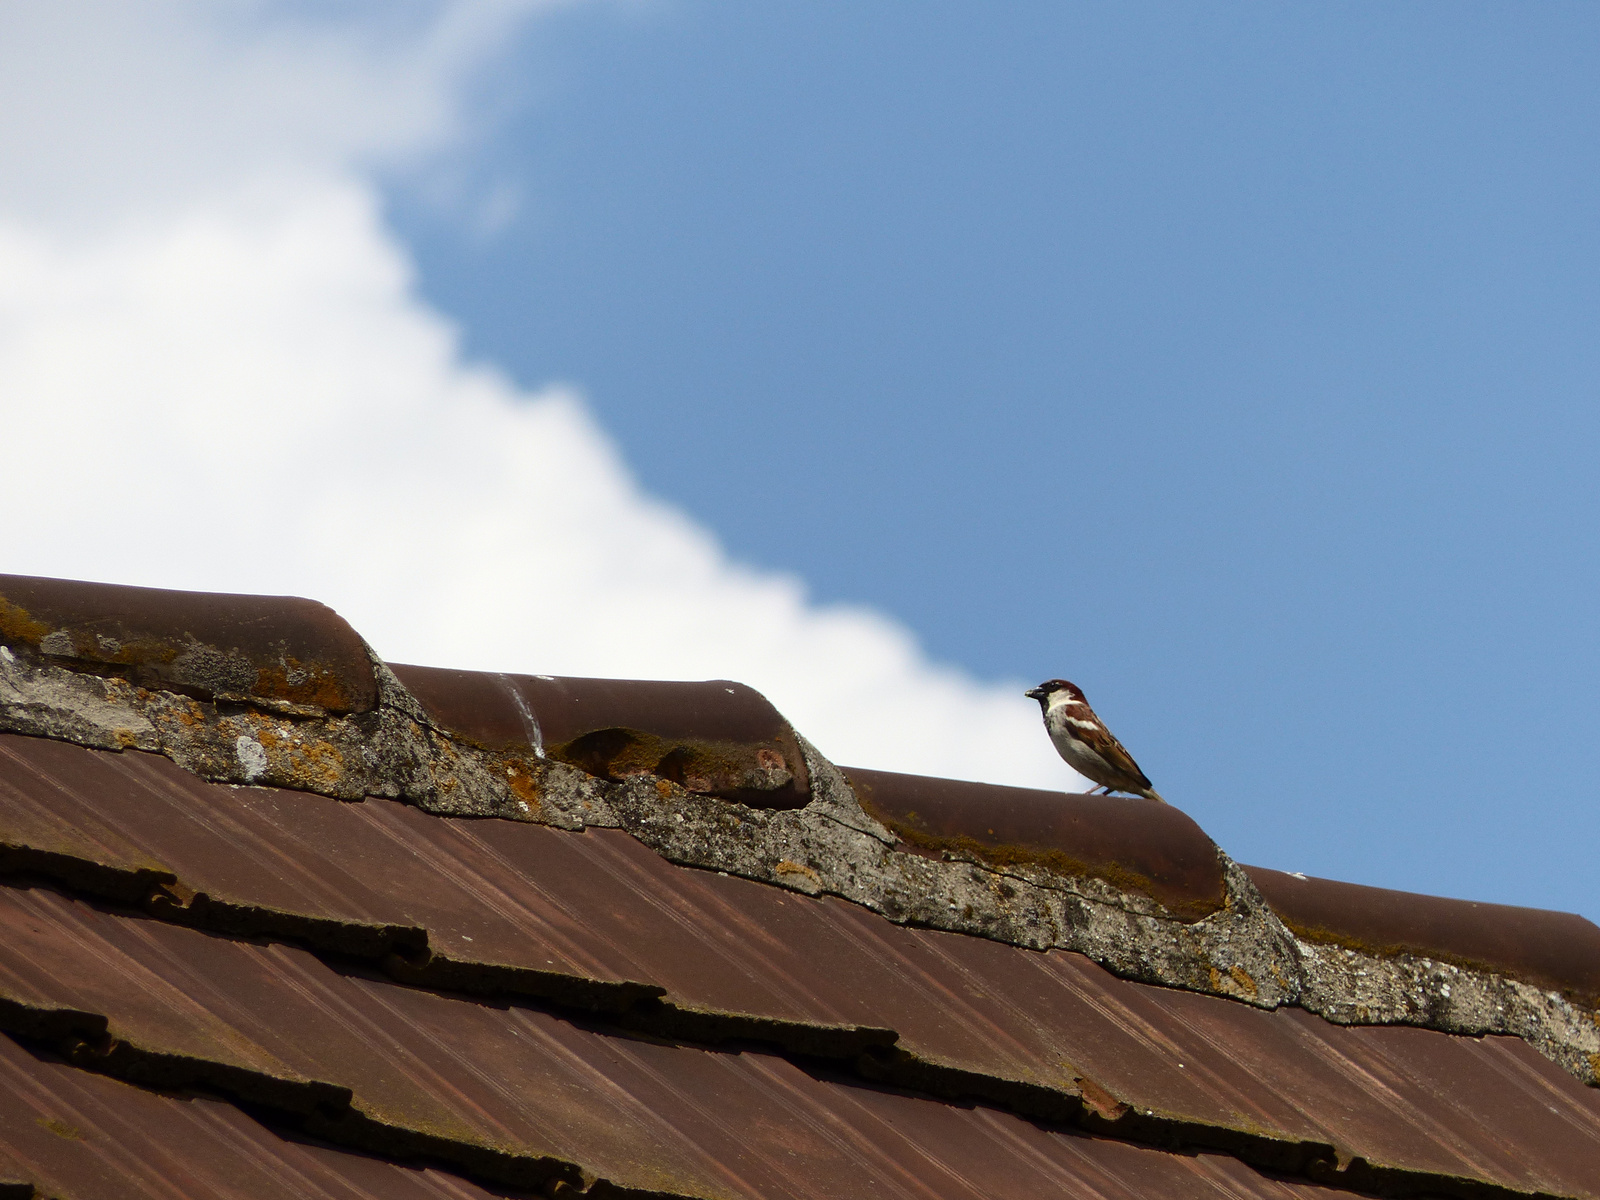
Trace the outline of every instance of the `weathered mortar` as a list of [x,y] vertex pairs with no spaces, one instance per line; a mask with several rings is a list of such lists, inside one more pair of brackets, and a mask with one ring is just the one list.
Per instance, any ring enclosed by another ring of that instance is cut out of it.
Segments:
[[1500,975],[1408,955],[1389,957],[1298,939],[1283,925],[1242,869],[1217,850],[1225,882],[1225,905],[1199,921],[1183,921],[1149,897],[1099,878],[1064,873],[1045,863],[998,866],[956,849],[935,857],[899,849],[894,835],[864,810],[841,773],[802,738],[813,798],[802,809],[766,810],[687,791],[669,780],[637,775],[613,783],[527,750],[484,750],[441,731],[387,667],[373,657],[379,702],[372,710],[343,716],[235,702],[219,703],[137,685],[119,677],[70,670],[23,646],[0,647],[0,729],[101,748],[154,750],[210,781],[294,788],[346,800],[368,795],[403,799],[429,812],[538,822],[573,831],[589,826],[622,828],[673,863],[721,871],[812,895],[829,895],[862,905],[896,922],[974,935],[1029,948],[1076,950],[1123,978],[1226,997],[1263,1008],[1292,1004],[1344,1024],[1406,1024],[1457,1034],[1504,1033],[1518,1035],[1587,1084],[1600,1084],[1600,1016],[1558,995]]

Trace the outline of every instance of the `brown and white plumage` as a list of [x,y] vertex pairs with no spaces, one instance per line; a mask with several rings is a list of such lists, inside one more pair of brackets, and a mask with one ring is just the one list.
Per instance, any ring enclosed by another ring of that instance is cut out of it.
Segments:
[[1108,792],[1119,791],[1141,796],[1165,803],[1132,757],[1094,712],[1077,686],[1065,680],[1051,679],[1024,694],[1040,702],[1046,728],[1058,753],[1075,771],[1098,784]]

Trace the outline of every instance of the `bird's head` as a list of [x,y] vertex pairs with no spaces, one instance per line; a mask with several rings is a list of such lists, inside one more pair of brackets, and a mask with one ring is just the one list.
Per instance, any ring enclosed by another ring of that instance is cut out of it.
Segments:
[[1048,708],[1052,698],[1062,693],[1069,699],[1085,703],[1084,693],[1074,684],[1062,679],[1051,679],[1024,693],[1027,697],[1037,699],[1043,708]]

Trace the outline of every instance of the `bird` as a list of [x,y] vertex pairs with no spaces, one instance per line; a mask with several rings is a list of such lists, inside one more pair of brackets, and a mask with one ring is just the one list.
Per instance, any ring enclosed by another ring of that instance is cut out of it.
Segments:
[[1097,717],[1080,688],[1065,679],[1051,679],[1024,693],[1040,703],[1045,726],[1060,757],[1078,773],[1100,785],[1095,791],[1130,793],[1164,803],[1164,798],[1151,787],[1151,782],[1118,740]]

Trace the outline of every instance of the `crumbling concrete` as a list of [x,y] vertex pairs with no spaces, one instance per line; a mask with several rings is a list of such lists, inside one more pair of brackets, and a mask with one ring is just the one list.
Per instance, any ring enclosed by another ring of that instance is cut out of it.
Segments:
[[0,648],[0,729],[101,748],[154,750],[206,780],[304,790],[342,799],[377,796],[404,800],[432,813],[537,822],[575,831],[590,826],[624,829],[673,863],[721,871],[811,895],[829,895],[862,905],[892,921],[978,936],[1028,948],[1076,950],[1122,978],[1222,996],[1265,1009],[1294,1004],[1339,1023],[1413,1025],[1457,1034],[1514,1033],[1587,1084],[1600,1084],[1600,1016],[1564,997],[1507,977],[1405,954],[1388,957],[1298,939],[1268,906],[1243,870],[1217,850],[1226,890],[1223,908],[1197,921],[1184,921],[1145,894],[1040,865],[997,866],[957,851],[934,855],[909,850],[864,810],[839,770],[801,738],[811,783],[811,801],[800,809],[768,810],[686,790],[670,780],[640,774],[614,783],[546,758],[535,748],[488,751],[439,728],[388,668],[374,657],[378,704],[368,711],[337,716],[314,708],[204,700],[62,665],[47,654],[20,645]]
[[1341,1025],[1406,1025],[1463,1035],[1507,1034],[1518,1036],[1587,1085],[1600,1086],[1600,1014],[1556,993],[1503,975],[1409,954],[1380,956],[1336,945],[1298,940],[1301,965],[1299,1006]]

